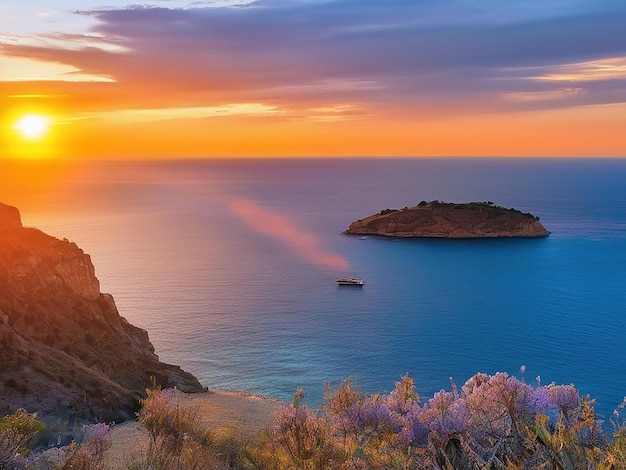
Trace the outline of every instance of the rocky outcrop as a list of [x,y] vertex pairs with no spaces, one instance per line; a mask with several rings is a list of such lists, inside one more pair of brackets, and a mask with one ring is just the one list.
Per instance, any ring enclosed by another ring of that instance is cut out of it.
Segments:
[[490,202],[478,202],[458,204],[435,201],[428,203],[423,201],[419,205],[402,209],[386,209],[375,215],[353,222],[345,233],[357,235],[376,235],[394,237],[455,238],[535,237],[544,237],[550,234],[534,215],[494,205]]
[[18,229],[22,227],[21,218],[20,214],[18,209],[12,206],[0,203],[0,230],[13,230]]
[[91,420],[123,420],[133,417],[139,400],[151,384],[152,376],[161,385],[191,392],[204,390],[197,379],[177,366],[160,362],[145,330],[133,326],[119,314],[112,296],[101,293],[91,260],[75,243],[54,238],[36,229],[22,227],[19,211],[13,207],[0,203],[0,365],[0,415],[19,407],[47,416]]

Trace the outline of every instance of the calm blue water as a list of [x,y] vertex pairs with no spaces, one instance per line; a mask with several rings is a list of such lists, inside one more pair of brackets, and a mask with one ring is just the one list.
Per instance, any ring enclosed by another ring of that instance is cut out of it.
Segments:
[[[375,160],[278,160],[194,161],[170,163],[89,163],[52,169],[46,184],[19,187],[18,169],[11,168],[15,189],[0,200],[20,206],[24,223],[75,241],[92,256],[103,291],[113,294],[121,314],[132,323],[146,329],[162,360],[183,366],[212,389],[235,389],[289,400],[298,386],[305,388],[310,403],[320,402],[325,380],[337,385],[342,378],[354,377],[367,392],[387,391],[408,371],[424,398],[449,385],[450,376],[460,385],[474,373],[506,371],[519,377],[520,365],[526,365],[528,381],[540,375],[542,383],[571,383],[598,400],[597,411],[608,416],[626,395],[626,160],[494,160],[490,159],[410,160]],[[536,214],[552,234],[549,238],[525,240],[403,240],[351,237],[340,234],[353,221],[385,208],[398,208],[434,199],[457,202],[488,201]],[[362,289],[336,287],[335,278],[351,274],[367,280]]]

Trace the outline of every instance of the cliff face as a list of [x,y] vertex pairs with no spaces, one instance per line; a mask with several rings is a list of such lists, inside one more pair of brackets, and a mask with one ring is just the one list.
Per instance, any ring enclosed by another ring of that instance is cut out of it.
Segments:
[[177,386],[180,390],[192,392],[204,389],[195,377],[176,366],[165,364],[159,361],[146,331],[132,325],[119,315],[112,296],[101,293],[90,257],[73,243],[52,237],[36,229],[22,227],[19,210],[0,203],[0,365],[0,415],[18,407],[47,416],[84,419],[116,420],[132,418],[139,398],[143,396],[153,377],[163,386]]
[[345,233],[363,235],[375,235],[395,237],[461,238],[531,237],[544,237],[550,235],[537,218],[530,214],[511,209],[495,206],[490,203],[469,203],[463,204],[443,203],[435,201],[430,203],[422,202],[417,206],[396,210],[385,210],[361,220],[353,222]]

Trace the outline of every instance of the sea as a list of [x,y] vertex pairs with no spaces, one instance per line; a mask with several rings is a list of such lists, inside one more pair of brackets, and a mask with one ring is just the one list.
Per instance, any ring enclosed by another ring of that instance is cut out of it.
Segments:
[[[24,224],[75,242],[92,258],[103,291],[113,295],[120,314],[135,325],[147,330],[161,360],[182,366],[211,390],[235,390],[290,401],[297,388],[303,388],[308,405],[319,406],[326,386],[335,387],[348,378],[369,393],[390,391],[405,373],[412,377],[423,401],[442,389],[450,390],[452,379],[459,387],[476,372],[510,374],[532,383],[574,384],[582,393],[596,399],[596,410],[607,422],[626,394],[626,159],[422,158],[306,159],[223,159],[160,161],[2,161],[0,201],[19,207]],[[544,239],[402,239],[343,235],[349,223],[385,209],[417,205],[421,200],[455,202],[489,201],[536,215],[552,234]],[[337,286],[336,278],[352,275],[366,280],[362,288]]]

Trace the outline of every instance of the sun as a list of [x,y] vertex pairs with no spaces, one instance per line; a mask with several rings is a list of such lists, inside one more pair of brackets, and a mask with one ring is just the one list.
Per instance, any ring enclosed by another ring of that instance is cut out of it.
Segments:
[[43,139],[47,133],[50,123],[50,119],[45,116],[38,114],[28,114],[23,116],[14,124],[13,128],[25,139],[31,141],[35,141]]

